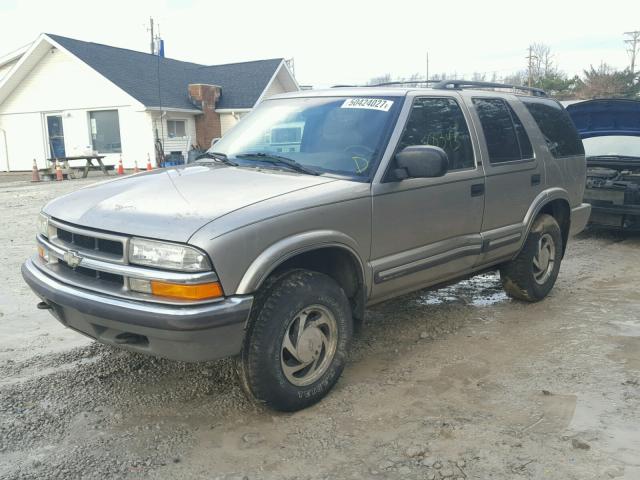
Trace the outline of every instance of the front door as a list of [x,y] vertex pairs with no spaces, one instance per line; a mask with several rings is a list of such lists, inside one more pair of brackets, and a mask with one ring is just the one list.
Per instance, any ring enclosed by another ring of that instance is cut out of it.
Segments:
[[477,138],[468,126],[467,111],[457,94],[433,95],[408,99],[410,106],[404,131],[400,136],[396,152],[410,145],[432,145],[444,149],[449,158],[449,171],[442,177],[398,180],[394,176],[395,162],[392,158],[380,182],[375,182],[372,187],[372,247],[371,262],[374,278],[371,296],[374,301],[443,281],[469,271],[477,259],[482,245],[480,234],[484,207],[484,175],[480,162],[476,161],[478,148]]
[[64,133],[62,117],[61,115],[46,115],[47,126],[48,146],[49,148],[50,158],[62,158],[66,156],[64,140]]

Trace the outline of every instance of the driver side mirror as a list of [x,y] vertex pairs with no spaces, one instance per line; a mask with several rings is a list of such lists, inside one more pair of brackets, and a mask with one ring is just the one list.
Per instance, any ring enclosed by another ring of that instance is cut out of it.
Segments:
[[406,147],[395,155],[395,160],[397,167],[394,171],[396,179],[401,180],[409,178],[424,178],[439,177],[445,175],[448,170],[448,157],[445,151],[439,147],[424,145],[415,145]]

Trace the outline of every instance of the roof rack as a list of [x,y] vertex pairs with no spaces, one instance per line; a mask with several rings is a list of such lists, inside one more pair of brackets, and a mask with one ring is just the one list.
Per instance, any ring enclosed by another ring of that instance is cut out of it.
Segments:
[[446,89],[450,88],[455,89],[461,89],[469,87],[490,88],[499,88],[510,89],[529,93],[534,96],[547,97],[547,93],[542,89],[538,88],[491,82],[477,81],[453,80],[441,80],[432,87],[435,89]]
[[[539,88],[492,82],[459,80],[410,80],[406,81],[394,81],[364,86],[366,87],[376,87],[400,85],[431,84],[433,89],[460,89],[477,87],[478,88],[493,88],[510,89],[516,91],[525,92],[533,96],[544,97],[548,96],[545,90]],[[362,86],[354,85],[335,85],[330,88],[344,88],[348,87],[357,88]]]
[[385,82],[377,84],[371,85],[366,86],[373,87],[389,86],[396,85],[404,85],[423,84],[440,83],[442,80],[409,80],[405,81],[395,81]]
[[428,84],[441,82],[441,80],[416,80],[412,81],[408,80],[406,81],[393,81],[380,83],[376,84],[360,85],[356,85],[342,84],[334,85],[330,88],[346,88],[377,87],[387,86],[402,85]]

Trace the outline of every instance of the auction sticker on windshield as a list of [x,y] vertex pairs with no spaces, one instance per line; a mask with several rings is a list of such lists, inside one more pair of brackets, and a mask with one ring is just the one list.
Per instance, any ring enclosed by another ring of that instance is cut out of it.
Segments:
[[344,101],[341,107],[342,108],[370,109],[375,110],[385,111],[385,112],[389,110],[393,104],[393,101],[383,99],[371,98],[349,98]]

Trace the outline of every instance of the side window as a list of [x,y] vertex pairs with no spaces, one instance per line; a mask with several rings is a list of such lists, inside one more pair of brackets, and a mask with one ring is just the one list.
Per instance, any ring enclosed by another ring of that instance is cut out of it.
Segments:
[[578,155],[584,154],[584,148],[581,140],[569,115],[564,108],[555,101],[548,99],[522,97],[521,100],[529,111],[536,122],[546,141],[549,149],[555,158]]
[[430,145],[440,147],[447,153],[449,160],[449,170],[457,170],[475,167],[473,149],[467,124],[459,105],[453,98],[415,98],[411,112],[399,144],[399,150],[412,145]]
[[490,162],[494,164],[532,158],[533,152],[529,138],[521,122],[509,104],[502,99],[494,98],[473,98],[473,103],[477,111],[487,144]]

